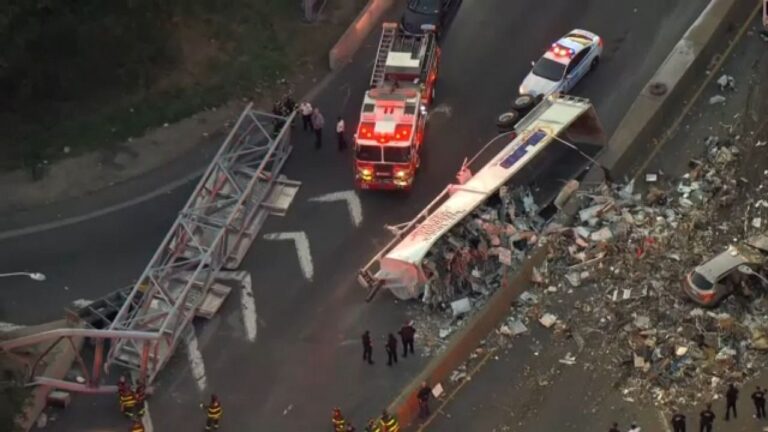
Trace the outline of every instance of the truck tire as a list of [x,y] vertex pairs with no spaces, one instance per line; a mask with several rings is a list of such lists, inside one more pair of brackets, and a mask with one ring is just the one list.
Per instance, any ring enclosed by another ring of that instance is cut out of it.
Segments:
[[519,112],[521,116],[526,115],[536,104],[536,97],[530,94],[521,94],[515,98],[512,102],[511,107],[514,110]]
[[509,110],[511,111],[504,112],[499,115],[496,120],[496,124],[500,132],[505,132],[513,130],[515,126],[521,117],[519,112],[515,110]]

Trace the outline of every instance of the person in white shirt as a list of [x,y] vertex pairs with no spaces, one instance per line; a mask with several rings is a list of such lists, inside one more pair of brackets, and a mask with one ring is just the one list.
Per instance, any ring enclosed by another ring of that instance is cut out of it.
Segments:
[[632,423],[630,429],[629,428],[628,432],[641,432],[641,428],[639,427],[634,423]]
[[338,150],[341,151],[345,150],[346,146],[346,142],[344,134],[345,130],[345,125],[344,120],[340,117],[337,118],[336,130],[337,136]]
[[313,111],[311,115],[311,124],[315,134],[315,148],[320,149],[322,145],[322,132],[324,125],[324,119],[318,107],[314,107]]
[[312,123],[311,116],[312,118],[313,109],[312,105],[308,101],[303,101],[299,106],[299,110],[302,117],[303,127],[303,131],[312,130]]

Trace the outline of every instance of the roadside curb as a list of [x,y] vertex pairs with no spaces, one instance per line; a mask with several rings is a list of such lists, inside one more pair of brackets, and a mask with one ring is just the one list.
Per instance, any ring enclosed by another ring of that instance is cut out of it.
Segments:
[[740,23],[744,22],[756,8],[755,2],[742,0],[712,0],[676,45],[630,107],[611,138],[607,149],[601,161],[611,174],[615,177],[631,168],[634,161],[640,156],[653,150],[655,138],[658,132],[670,124],[670,118],[676,117],[674,112],[694,94],[693,84],[706,73],[713,73],[709,69],[716,62],[723,51],[732,43]]
[[364,41],[373,29],[381,20],[383,16],[394,4],[395,0],[370,0],[367,4],[339,39],[329,52],[329,66],[331,70],[338,70],[351,61],[353,56],[362,45]]
[[[689,28],[638,96],[620,123],[600,161],[612,176],[632,167],[632,162],[639,156],[653,150],[653,137],[660,130],[664,130],[676,108],[693,94],[691,87],[710,66],[714,57],[735,42],[729,38],[737,24],[746,20],[755,9],[754,4],[743,0],[712,0]],[[459,366],[463,363],[489,333],[494,330],[507,314],[512,301],[528,287],[532,270],[543,262],[548,252],[548,244],[543,244],[534,249],[516,272],[507,274],[500,289],[489,300],[451,340],[444,351],[430,361],[422,372],[410,382],[388,407],[388,411],[396,414],[402,428],[409,430],[415,429],[418,412],[418,402],[416,396],[422,382],[426,381],[431,385],[442,382]],[[603,169],[594,166],[582,183],[583,186],[602,182]],[[573,217],[578,209],[577,200],[571,199],[558,217],[568,219]],[[651,90],[658,81],[666,86],[666,92],[661,95],[652,95]]]

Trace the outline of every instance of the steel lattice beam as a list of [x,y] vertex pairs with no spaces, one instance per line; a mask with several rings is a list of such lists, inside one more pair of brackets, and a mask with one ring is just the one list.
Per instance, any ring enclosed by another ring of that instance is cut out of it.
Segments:
[[[132,287],[110,294],[112,302],[117,294],[123,301],[112,320],[93,308],[91,314],[110,323],[102,329],[68,329],[0,342],[0,351],[13,354],[26,346],[42,342],[84,337],[90,338],[99,348],[93,360],[93,371],[100,371],[103,362],[104,370],[117,364],[137,371],[144,382],[151,383],[170,358],[201,303],[205,298],[218,272],[237,267],[250,246],[263,222],[273,209],[268,200],[276,185],[293,183],[277,176],[291,152],[290,132],[295,113],[282,117],[256,111],[249,105],[242,113],[199,183],[142,274]],[[42,377],[30,377],[38,383],[43,382],[59,387],[84,391],[99,391],[98,374],[94,378],[85,385]],[[105,339],[111,341],[108,353],[102,353]]]

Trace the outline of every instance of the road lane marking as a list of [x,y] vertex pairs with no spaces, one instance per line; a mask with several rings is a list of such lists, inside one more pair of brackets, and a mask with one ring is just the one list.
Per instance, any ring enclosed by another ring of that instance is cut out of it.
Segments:
[[247,339],[251,342],[255,342],[257,335],[257,315],[252,287],[251,275],[248,272],[241,281],[242,285],[241,298],[242,317],[244,324]]
[[312,281],[314,273],[314,271],[309,242],[305,232],[280,232],[278,233],[271,233],[264,235],[264,239],[269,240],[292,240],[296,249],[299,261],[300,267],[305,278]]
[[189,328],[186,338],[187,350],[188,359],[191,367],[191,372],[200,393],[204,393],[207,387],[207,380],[204,360],[202,354],[199,349],[197,336],[195,334],[194,328]]
[[347,191],[333,192],[309,199],[310,202],[326,202],[345,201],[353,223],[357,227],[363,222],[363,215],[361,202],[356,192],[352,190]]

